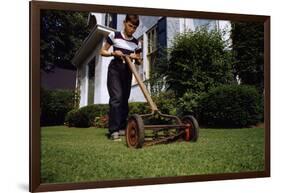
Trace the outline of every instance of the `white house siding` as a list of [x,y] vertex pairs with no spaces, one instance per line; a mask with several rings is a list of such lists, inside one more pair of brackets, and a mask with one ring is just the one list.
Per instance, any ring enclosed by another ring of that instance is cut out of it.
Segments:
[[167,20],[167,46],[169,49],[172,45],[174,37],[180,32],[180,20],[181,19],[177,18],[168,17]]
[[158,21],[160,17],[152,16],[140,16],[140,23],[138,28],[134,35],[137,39],[138,38],[148,31],[151,28],[156,24],[157,24]]
[[196,29],[194,27],[193,19],[187,18],[180,18],[179,21],[179,32],[182,33],[186,32],[190,30],[194,31],[192,30]]
[[146,102],[146,99],[145,99],[143,94],[139,86],[137,85],[133,85],[131,89],[131,96],[130,94],[129,102]]
[[[95,71],[94,84],[94,88],[90,88],[93,89],[94,89],[94,95],[93,102],[96,103],[100,100],[100,94],[99,92],[102,86],[102,78],[104,78],[102,72],[102,67],[101,69],[102,64],[99,62],[101,62],[101,58],[100,53],[99,54],[102,45],[102,41],[101,41],[93,52],[91,56],[91,60],[95,58]],[[88,65],[87,63],[86,65]]]
[[[109,64],[112,59],[112,57],[103,57],[99,55],[99,52],[96,57],[97,61],[96,59],[95,78],[95,92],[94,97],[95,95],[94,104],[107,104],[109,101],[109,96],[107,88],[107,76],[108,68]],[[102,45],[102,44],[103,43],[99,44]],[[100,50],[100,48],[97,49]]]
[[113,57],[104,57],[100,56],[100,50],[102,46],[103,42],[102,40],[100,43],[92,53],[83,64],[81,69],[82,71],[81,83],[80,90],[81,94],[80,103],[80,107],[82,107],[88,105],[88,89],[92,89],[90,88],[88,86],[88,73],[89,71],[88,64],[94,57],[95,59],[95,75],[94,79],[95,79],[94,83],[95,85],[93,89],[95,90],[94,93],[94,104],[104,104],[108,103],[109,99],[109,97],[107,89],[107,76],[108,66],[112,58]]
[[118,14],[117,19],[117,25],[116,30],[118,31],[122,31],[123,29],[123,22],[125,18],[125,15],[123,14]]
[[80,92],[80,103],[79,105],[80,107],[85,106],[87,105],[88,97],[88,75],[87,77],[88,71],[88,66],[86,65],[81,65],[81,68],[80,66],[79,70],[81,74],[80,79],[81,77]]
[[[88,76],[89,74],[89,67],[88,65],[93,58],[96,57],[95,62],[96,65],[95,70],[95,88],[91,88],[94,89],[95,89],[94,96],[95,96],[95,98],[98,93],[99,88],[101,87],[101,83],[100,83],[103,76],[102,75],[99,68],[99,67],[103,65],[99,65],[99,60],[100,56],[99,54],[99,50],[101,47],[101,45],[99,45],[83,63],[79,69],[81,71],[81,75],[80,94],[81,92],[80,99],[80,107],[82,107],[88,105],[88,98],[89,88],[90,90],[88,82],[89,78]],[[93,99],[95,103],[95,101],[97,99]]]
[[148,50],[147,52],[148,44],[147,36],[146,32],[143,36],[143,54],[144,52],[143,57],[143,66],[144,76],[144,80],[149,79],[149,73],[150,73],[149,69],[150,69],[148,61],[146,56],[144,56],[146,52],[147,54]]

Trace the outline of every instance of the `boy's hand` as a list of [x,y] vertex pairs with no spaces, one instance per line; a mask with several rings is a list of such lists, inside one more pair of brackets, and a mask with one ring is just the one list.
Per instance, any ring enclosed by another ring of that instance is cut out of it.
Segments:
[[113,56],[121,58],[125,56],[122,51],[118,50],[114,51],[112,54]]
[[140,57],[134,53],[131,53],[130,56],[131,59],[140,60]]
[[141,65],[142,63],[141,57],[138,55],[134,53],[131,53],[130,56],[130,58],[135,60],[135,62],[137,65]]

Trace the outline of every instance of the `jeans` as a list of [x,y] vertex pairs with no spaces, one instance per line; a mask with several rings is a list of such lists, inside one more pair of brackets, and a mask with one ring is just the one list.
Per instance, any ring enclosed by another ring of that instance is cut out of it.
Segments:
[[123,63],[123,60],[113,59],[109,65],[108,69],[107,80],[107,87],[109,94],[110,97],[109,102],[109,133],[111,134],[118,131],[126,128],[128,114],[129,110],[128,101],[130,95],[132,78],[132,74],[129,68],[127,63]]

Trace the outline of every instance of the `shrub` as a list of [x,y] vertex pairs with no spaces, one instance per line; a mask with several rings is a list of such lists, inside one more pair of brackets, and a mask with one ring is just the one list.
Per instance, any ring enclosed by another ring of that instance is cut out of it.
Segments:
[[98,128],[106,128],[108,127],[108,123],[109,119],[108,115],[105,115],[101,116],[95,118],[94,126]]
[[[68,113],[65,120],[65,124],[71,127],[88,127],[92,126],[97,127],[108,127],[108,120],[109,104],[94,104],[92,105],[86,106],[79,109],[73,110]],[[163,92],[158,95],[153,97],[159,109],[162,113],[171,114],[176,114],[176,110],[175,105],[176,101],[175,96],[172,92]],[[145,102],[130,102],[129,105],[129,116],[133,114],[147,114],[151,112],[149,105]]]
[[42,126],[53,125],[62,125],[64,122],[67,112],[74,108],[75,98],[75,92],[70,90],[47,90],[42,88],[41,91],[41,100],[40,98],[41,104],[40,103],[41,111],[41,115],[40,117]]
[[90,105],[80,108],[80,111],[87,115],[88,118],[90,123],[90,126],[95,126],[95,121],[96,117],[100,117],[108,114],[109,108],[108,104],[93,104],[91,105]]
[[144,102],[131,102],[133,103],[129,103],[129,113],[130,115],[135,114],[145,114],[150,113],[150,108],[148,104]]
[[175,92],[169,91],[165,91],[167,92],[161,92],[157,95],[152,97],[158,108],[161,112],[167,114],[176,115],[177,110],[176,109],[176,97],[174,93]]
[[[91,127],[89,126],[98,127],[108,127],[108,119],[109,105],[107,104],[94,104],[92,105],[86,106],[79,109],[76,109],[69,111],[67,115],[64,123],[70,127]],[[139,102],[135,102],[133,103],[129,103],[130,114],[145,114],[150,112],[147,104],[145,103]]]
[[227,42],[223,40],[222,31],[216,30],[210,30],[204,27],[195,29],[195,31],[187,31],[187,32],[178,34],[174,39],[171,46],[167,68],[163,70],[162,74],[165,75],[167,86],[168,88],[173,90],[177,97],[182,97],[184,93],[188,92],[193,93],[199,93],[208,92],[211,88],[219,86],[219,85],[232,83],[234,79],[232,68],[232,52],[226,49]]
[[202,96],[202,94],[200,94],[187,92],[180,98],[179,98],[177,106],[177,113],[178,115],[183,117],[185,115],[193,115],[196,117],[198,116],[199,112],[199,103]]
[[79,109],[74,109],[70,111],[69,111],[66,116],[65,121],[66,125],[68,125],[70,127],[90,127],[91,123],[89,118],[87,114]]
[[203,96],[200,102],[200,120],[207,124],[208,126],[217,127],[243,127],[257,124],[261,120],[263,112],[262,99],[258,92],[255,88],[251,86],[237,85],[224,85],[211,90],[211,91]]
[[[71,127],[85,127],[96,126],[96,123],[98,117],[102,117],[108,114],[108,110],[109,108],[107,104],[93,104],[95,105],[91,105],[83,107],[79,109],[75,109],[71,111],[69,111],[67,115],[65,120],[66,124],[67,125]],[[100,125],[100,123],[97,124],[98,125]]]

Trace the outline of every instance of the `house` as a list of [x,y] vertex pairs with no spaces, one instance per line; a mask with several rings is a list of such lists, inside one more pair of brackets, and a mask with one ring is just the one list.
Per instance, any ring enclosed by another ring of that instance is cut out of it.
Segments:
[[[76,82],[76,89],[80,97],[80,107],[92,104],[103,104],[108,103],[109,97],[106,84],[107,78],[107,69],[111,59],[111,57],[104,57],[100,56],[100,49],[101,49],[105,39],[109,33],[115,30],[122,31],[125,15],[121,14],[97,13],[89,13],[88,21],[88,25],[91,29],[90,33],[76,53],[72,61],[73,64],[77,67]],[[206,26],[210,29],[226,29],[230,32],[230,21],[183,18],[162,17],[152,16],[140,16],[140,24],[134,35],[138,40],[142,42],[142,49],[143,65],[136,67],[143,81],[149,79],[150,71],[154,64],[158,52],[160,48],[167,48],[171,47],[173,38],[179,33],[195,29],[199,26]],[[131,95],[129,101],[146,101],[141,91],[134,78],[133,78],[131,91]],[[225,38],[229,39],[229,34],[226,32]]]

